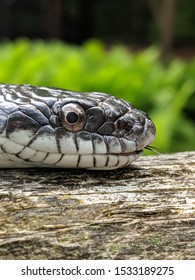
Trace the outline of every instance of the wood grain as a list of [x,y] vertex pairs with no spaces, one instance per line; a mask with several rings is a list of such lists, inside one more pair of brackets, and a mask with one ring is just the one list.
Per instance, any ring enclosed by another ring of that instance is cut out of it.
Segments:
[[195,151],[182,153],[143,157],[138,160],[129,168],[112,171],[96,171],[49,169],[0,169],[0,259],[195,259]]

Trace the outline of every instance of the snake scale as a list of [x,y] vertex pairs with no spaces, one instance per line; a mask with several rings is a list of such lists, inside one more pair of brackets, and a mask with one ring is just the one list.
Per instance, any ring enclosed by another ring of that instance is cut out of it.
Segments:
[[95,92],[82,93],[59,89],[26,85],[14,85],[0,84],[0,168],[50,167],[69,168],[80,168],[106,170],[114,169],[127,166],[141,155],[144,148],[151,144],[155,137],[155,126],[147,114],[142,111],[135,108],[128,102],[124,100],[108,94]]

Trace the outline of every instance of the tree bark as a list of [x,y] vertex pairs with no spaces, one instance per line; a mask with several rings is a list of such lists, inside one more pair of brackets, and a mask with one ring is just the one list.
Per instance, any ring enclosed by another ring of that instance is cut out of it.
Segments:
[[167,62],[167,61],[169,58],[171,50],[172,50],[174,38],[175,15],[176,1],[176,0],[164,0],[163,2],[161,18],[161,43],[161,57],[162,61]]
[[47,33],[47,36],[54,38],[60,38],[62,34],[61,26],[61,7],[62,5],[61,0],[42,0],[42,6],[43,10],[42,19],[42,24],[43,34]]
[[26,169],[0,170],[0,259],[195,259],[195,152],[187,152],[167,155],[141,157],[129,168],[112,171],[94,171],[51,169]]
[[148,1],[149,4],[155,20],[159,26],[160,32],[160,47],[161,51],[160,56],[161,60],[165,63],[167,62],[170,56],[170,53],[173,46],[174,36],[175,18],[176,8],[176,4],[177,0],[163,0],[159,1],[155,0],[148,0],[149,2]]

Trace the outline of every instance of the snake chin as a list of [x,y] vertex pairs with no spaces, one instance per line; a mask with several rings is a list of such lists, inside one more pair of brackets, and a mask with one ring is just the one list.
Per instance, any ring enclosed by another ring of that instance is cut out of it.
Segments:
[[142,153],[142,150],[138,151],[129,152],[121,153],[113,153],[94,155],[95,159],[95,162],[94,167],[86,167],[86,169],[95,170],[112,170],[129,166],[130,164],[138,158],[139,158]]

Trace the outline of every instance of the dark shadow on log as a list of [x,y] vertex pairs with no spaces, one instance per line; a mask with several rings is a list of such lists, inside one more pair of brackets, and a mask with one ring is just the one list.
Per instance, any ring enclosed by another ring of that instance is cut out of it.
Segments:
[[0,259],[195,259],[195,152],[188,152],[167,155],[143,157],[128,168],[115,171],[97,172],[93,171],[48,169],[30,169],[0,170]]

